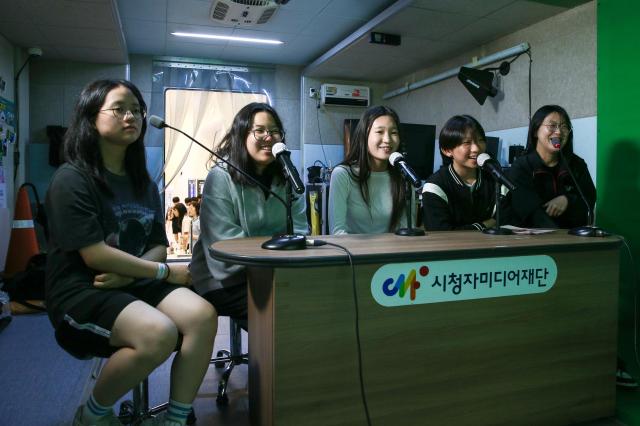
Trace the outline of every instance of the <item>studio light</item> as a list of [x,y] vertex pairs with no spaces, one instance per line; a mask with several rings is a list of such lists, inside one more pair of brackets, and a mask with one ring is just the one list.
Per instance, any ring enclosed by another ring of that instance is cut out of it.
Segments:
[[[382,98],[386,100],[409,92],[429,85],[434,84],[459,74],[460,67],[456,67],[413,83],[407,83],[403,86],[383,94]],[[518,57],[522,54],[528,52],[530,48],[528,43],[522,43],[512,47],[478,59],[470,63],[463,65],[463,67],[472,68],[476,68],[494,63],[507,58]],[[499,69],[502,75],[506,75],[503,71],[504,62]]]
[[483,105],[488,96],[495,97],[498,92],[497,88],[492,85],[495,77],[494,71],[498,71],[504,76],[508,74],[510,70],[510,62],[504,61],[498,67],[481,70],[462,66],[458,74],[458,78],[480,105]]

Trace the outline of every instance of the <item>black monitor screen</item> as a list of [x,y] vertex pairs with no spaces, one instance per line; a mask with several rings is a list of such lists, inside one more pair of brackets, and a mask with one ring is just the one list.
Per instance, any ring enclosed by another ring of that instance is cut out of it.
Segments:
[[400,126],[401,146],[400,151],[406,153],[406,159],[409,164],[415,171],[421,179],[425,180],[433,173],[434,161],[435,137],[436,126],[432,125],[401,123]]
[[486,153],[490,155],[494,160],[500,161],[499,156],[499,141],[500,141],[498,137],[486,137]]

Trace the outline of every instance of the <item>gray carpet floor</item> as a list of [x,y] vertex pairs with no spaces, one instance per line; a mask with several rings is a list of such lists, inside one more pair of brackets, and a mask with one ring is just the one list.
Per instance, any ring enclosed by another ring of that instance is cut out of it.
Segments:
[[[34,315],[13,317],[13,321],[0,332],[0,425],[25,426],[55,426],[70,425],[76,408],[87,396],[93,385],[93,373],[97,372],[98,361],[81,361],[75,359],[58,347],[53,335],[53,330],[46,315]],[[198,426],[214,425],[249,426],[249,413],[247,387],[248,370],[246,364],[236,368],[231,376],[228,390],[229,406],[220,408],[215,403],[220,372],[211,365],[194,403]],[[168,401],[171,358],[149,376],[151,406]],[[221,316],[214,351],[229,347],[229,334],[228,319]],[[624,424],[615,418],[609,418],[583,424],[579,426],[619,426]],[[243,350],[247,350],[247,336],[243,331]],[[640,392],[632,392],[636,397]],[[129,394],[122,399],[130,399]],[[630,426],[636,423],[626,423]]]
[[69,425],[76,409],[85,393],[94,362],[77,360],[62,350],[55,341],[53,328],[45,314],[14,316],[12,320],[0,333],[0,425],[53,426]]

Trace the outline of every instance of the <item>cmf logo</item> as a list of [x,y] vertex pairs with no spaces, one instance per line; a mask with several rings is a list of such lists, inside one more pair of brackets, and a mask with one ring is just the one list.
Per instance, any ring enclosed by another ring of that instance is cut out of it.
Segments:
[[[385,295],[391,297],[398,294],[401,299],[409,292],[411,301],[414,301],[416,297],[416,292],[419,287],[420,289],[420,282],[416,280],[416,270],[412,268],[405,279],[405,274],[400,274],[395,280],[391,277],[386,279],[382,285],[382,290]],[[424,277],[428,275],[430,269],[426,266],[422,266],[419,271],[420,275]]]

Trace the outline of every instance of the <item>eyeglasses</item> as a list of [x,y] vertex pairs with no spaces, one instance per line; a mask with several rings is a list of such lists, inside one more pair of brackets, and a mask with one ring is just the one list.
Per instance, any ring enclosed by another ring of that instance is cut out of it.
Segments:
[[146,111],[138,107],[131,108],[116,107],[100,110],[102,112],[107,111],[111,111],[116,119],[121,120],[126,118],[127,114],[131,114],[136,120],[143,120],[146,116]]
[[273,130],[259,129],[252,129],[251,132],[257,141],[262,141],[268,136],[270,136],[272,140],[279,142],[284,140],[285,132],[281,130],[277,129]]
[[542,124],[551,132],[559,131],[563,133],[566,133],[573,129],[571,129],[571,127],[566,124],[561,124],[554,123],[550,124]]

